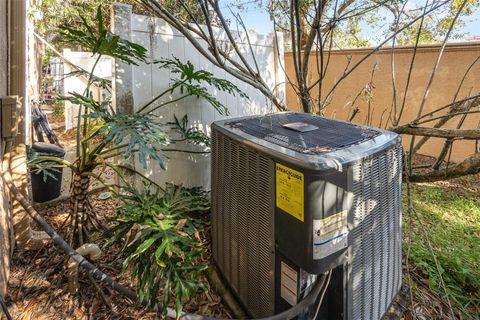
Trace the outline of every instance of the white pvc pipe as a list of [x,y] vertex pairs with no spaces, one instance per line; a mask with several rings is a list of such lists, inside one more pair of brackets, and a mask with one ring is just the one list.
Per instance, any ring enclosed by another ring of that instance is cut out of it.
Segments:
[[[77,294],[79,286],[78,285],[78,273],[79,263],[72,257],[70,257],[68,265],[68,273],[69,289],[72,294]],[[88,257],[92,260],[96,260],[102,253],[98,245],[88,243],[83,245],[76,249],[76,252],[82,256]]]

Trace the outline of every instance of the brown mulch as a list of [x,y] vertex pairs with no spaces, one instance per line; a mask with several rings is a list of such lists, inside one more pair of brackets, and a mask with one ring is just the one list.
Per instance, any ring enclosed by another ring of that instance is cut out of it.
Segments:
[[[424,278],[422,271],[417,268],[408,271],[404,269],[404,286],[412,285],[409,291],[409,294],[407,302],[409,306],[406,310],[404,319],[409,320],[445,319],[452,319],[448,305],[445,299],[441,297],[436,293],[431,290],[427,279]],[[411,282],[406,278],[410,276]],[[461,315],[457,315],[460,319],[461,319]]]
[[[68,292],[68,280],[66,276],[66,259],[64,254],[50,244],[36,252],[18,249],[14,250],[7,300],[13,319],[160,319],[159,315],[148,311],[136,302],[130,301],[114,291],[101,285],[111,303],[112,309],[105,306],[83,272],[79,272],[81,300],[74,297]],[[184,311],[215,317],[231,318],[230,312],[222,303],[219,295],[209,285],[207,279],[202,279],[209,289],[205,292],[199,292],[190,303],[184,307]],[[119,272],[123,259],[116,260],[120,247],[112,246],[102,254],[102,258],[94,262],[99,268],[124,286],[134,289],[130,284],[128,271],[120,277]],[[43,209],[41,213],[52,226],[61,233],[65,231],[64,223],[67,216],[68,202],[64,201],[52,207]],[[92,196],[93,202],[97,212],[101,212],[104,222],[108,224],[108,219],[114,216],[117,203],[114,199],[98,200],[98,194]],[[94,242],[101,247],[105,240],[98,240]],[[205,255],[205,264],[209,261],[210,257]],[[208,233],[203,236],[209,237]]]
[[63,126],[61,126],[54,130],[58,137],[60,141],[61,141],[65,144],[63,145],[73,145],[75,144],[76,136],[76,130],[75,128],[65,131],[65,127]]

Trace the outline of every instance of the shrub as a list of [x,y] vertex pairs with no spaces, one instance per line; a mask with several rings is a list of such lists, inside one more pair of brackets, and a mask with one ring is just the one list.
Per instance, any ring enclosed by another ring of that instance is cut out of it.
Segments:
[[[174,299],[177,316],[182,311],[182,300],[190,300],[195,292],[206,289],[200,280],[200,272],[208,267],[199,260],[200,255],[205,251],[200,235],[206,222],[198,214],[207,212],[210,208],[208,194],[196,188],[190,189],[170,184],[163,190],[146,183],[142,190],[130,187],[129,194],[121,196],[124,203],[118,210],[118,215],[115,219],[116,225],[105,234],[109,239],[107,245],[120,241],[123,245],[122,252],[125,258],[121,272],[124,273],[130,266],[132,283],[136,283],[138,294],[141,301],[151,307],[160,307],[164,313],[169,303]],[[163,292],[163,301],[159,300]]]

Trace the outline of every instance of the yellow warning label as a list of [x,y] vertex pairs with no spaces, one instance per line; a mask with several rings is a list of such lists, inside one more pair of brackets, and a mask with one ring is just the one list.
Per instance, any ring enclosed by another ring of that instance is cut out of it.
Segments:
[[276,206],[296,218],[303,222],[304,220],[304,177],[303,173],[297,171],[277,163],[276,166]]

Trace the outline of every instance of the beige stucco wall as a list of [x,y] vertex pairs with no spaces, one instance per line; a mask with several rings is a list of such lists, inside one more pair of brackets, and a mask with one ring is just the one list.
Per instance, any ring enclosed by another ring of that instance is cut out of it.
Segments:
[[[347,120],[352,110],[351,103],[359,92],[369,83],[372,70],[376,63],[376,69],[373,79],[373,99],[371,103],[371,125],[380,126],[383,113],[382,127],[389,126],[385,123],[393,100],[392,69],[391,65],[392,57],[392,49],[382,49],[372,55],[345,79],[337,88],[330,105],[326,109],[325,115],[339,119]],[[470,65],[480,54],[480,43],[470,43],[468,44],[453,44],[447,46],[433,82],[425,107],[424,112],[428,112],[441,106],[451,103],[463,76]],[[439,46],[425,46],[418,49],[406,102],[405,114],[400,123],[405,123],[415,118],[420,105],[436,59],[440,48]],[[324,96],[343,73],[347,65],[347,58],[351,57],[350,67],[372,50],[370,49],[353,49],[332,52],[322,91]],[[401,105],[413,49],[411,48],[397,48],[395,52],[395,71],[397,87],[397,103]],[[459,99],[466,97],[470,92],[480,94],[480,60],[471,70],[465,80],[458,96]],[[453,144],[452,161],[460,161],[475,151],[475,141],[458,141]],[[433,156],[437,156],[444,143],[441,139],[431,139],[420,151],[420,153]],[[357,105],[360,109],[360,113],[355,117],[354,122],[365,123],[368,115],[368,104],[363,97],[357,100]],[[297,110],[299,105],[294,91],[291,86],[287,86],[287,103],[290,108]],[[295,79],[291,53],[285,53],[285,69],[290,79]],[[462,128],[476,128],[480,121],[480,114],[469,115]],[[318,79],[315,55],[311,55],[309,68],[311,79]],[[459,118],[449,121],[447,127],[455,127]],[[404,137],[404,144],[408,147],[409,137]]]
[[6,95],[7,91],[7,52],[8,48],[7,43],[7,8],[6,1],[0,1],[0,96]]
[[[9,213],[11,209],[9,197],[2,182],[0,181],[0,294],[5,295],[6,293],[6,283],[8,278],[9,260]],[[8,85],[7,73],[8,69],[7,64],[7,52],[8,48],[7,41],[7,10],[6,1],[0,1],[0,96],[5,96],[8,90],[7,83]],[[0,160],[3,159],[4,141],[0,139]]]

